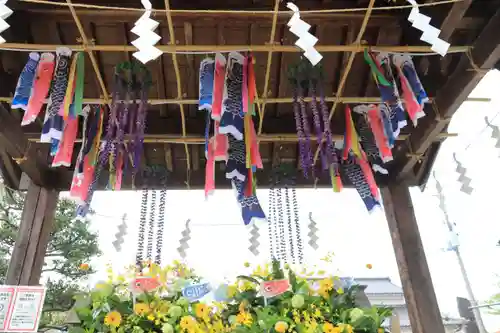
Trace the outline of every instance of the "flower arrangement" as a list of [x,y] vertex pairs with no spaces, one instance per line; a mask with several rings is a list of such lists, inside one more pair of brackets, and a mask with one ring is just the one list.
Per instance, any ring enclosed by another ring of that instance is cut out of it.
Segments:
[[[392,314],[389,308],[357,308],[355,301],[358,285],[344,286],[338,277],[331,276],[315,280],[298,275],[287,266],[282,268],[278,262],[256,268],[252,274],[238,276],[234,284],[218,286],[215,293],[217,300],[206,304],[199,301],[190,301],[184,297],[182,291],[186,286],[200,282],[200,278],[189,268],[178,262],[174,264],[161,268],[153,264],[142,276],[158,283],[147,287],[144,292],[137,293],[124,276],[113,277],[111,270],[108,282],[96,285],[95,289],[80,297],[75,306],[80,323],[70,329],[71,333],[95,333],[99,332],[124,333],[148,333],[152,332],[171,333],[177,332],[188,333],[220,333],[224,332],[247,333],[267,332],[272,333],[361,333],[383,333],[382,322]],[[133,280],[136,274],[132,272],[130,276]]]

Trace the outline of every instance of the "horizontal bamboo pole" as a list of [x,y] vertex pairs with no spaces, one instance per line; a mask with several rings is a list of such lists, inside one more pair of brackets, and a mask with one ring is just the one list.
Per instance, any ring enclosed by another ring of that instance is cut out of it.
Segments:
[[[153,12],[157,13],[186,14],[219,15],[226,15],[230,14],[235,15],[243,15],[247,16],[252,15],[271,15],[275,12],[272,10],[227,10],[201,9],[153,9]],[[137,12],[141,13],[145,10],[141,8],[121,7],[99,5],[91,4],[75,3],[72,5],[76,8],[84,8],[98,10],[109,10],[117,12],[123,11],[130,12]],[[300,12],[301,16],[313,14],[349,13],[354,13],[358,12],[362,13],[366,12],[368,8],[337,8],[333,9],[305,10]],[[405,9],[414,7],[410,4],[406,4],[404,5],[393,5],[376,7],[371,10],[375,11],[388,11]],[[21,0],[18,2],[33,3],[63,7],[68,6],[66,3],[47,0]],[[464,0],[439,0],[435,1],[416,5],[422,7],[443,5],[462,1]],[[284,11],[277,11],[278,15],[283,15],[290,16],[292,11],[286,10]]]
[[[184,137],[181,135],[156,135],[146,134],[144,137],[144,143],[163,143],[186,144],[205,144],[205,136],[188,136]],[[298,136],[295,134],[263,134],[258,136],[258,140],[261,142],[284,142],[282,143],[291,142],[289,143],[298,142]],[[450,137],[455,137],[459,135],[456,133],[442,133],[434,139],[437,141]],[[30,142],[36,143],[40,143],[40,139],[36,137],[40,134],[28,133],[30,134],[25,134]],[[405,141],[411,134],[402,134],[396,139],[399,141]],[[333,135],[333,140],[343,140],[344,136],[342,135]],[[316,137],[311,135],[310,140],[312,141],[316,141]],[[81,142],[80,138],[75,142]],[[128,137],[124,140],[128,141]]]
[[[333,102],[337,101],[344,104],[365,103],[372,103],[376,104],[381,102],[380,97],[327,97],[324,99],[328,102]],[[200,101],[197,99],[149,99],[148,101],[150,105],[180,104],[187,105],[197,105]],[[259,103],[274,104],[285,104],[293,102],[293,97],[286,98],[275,98],[259,99]],[[103,105],[107,102],[102,98],[84,98],[82,103],[87,104]],[[492,98],[470,97],[465,100],[468,102],[490,102]],[[11,97],[0,97],[0,102],[11,103],[13,98]],[[303,99],[307,102],[311,101],[310,96]],[[432,102],[432,98],[430,98],[428,102]],[[45,99],[45,103],[49,102]]]
[[[166,53],[195,52],[225,52],[238,51],[243,52],[247,51],[252,52],[268,52],[297,53],[303,50],[293,45],[265,44],[267,45],[156,45],[157,48]],[[133,45],[89,45],[85,47],[81,45],[32,44],[20,43],[5,43],[0,45],[0,50],[23,51],[54,51],[59,47],[63,46],[69,48],[74,51],[90,51],[113,52],[133,52],[137,50]],[[375,51],[399,53],[424,53],[435,54],[429,46],[398,46],[358,45],[352,44],[350,45],[317,45],[315,48],[320,52],[361,52],[367,49]],[[471,47],[469,46],[451,46],[447,53],[463,53],[468,51]]]

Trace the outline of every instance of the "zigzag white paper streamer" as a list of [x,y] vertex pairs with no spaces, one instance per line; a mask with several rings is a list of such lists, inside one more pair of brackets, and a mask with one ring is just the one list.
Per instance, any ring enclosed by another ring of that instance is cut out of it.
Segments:
[[485,116],[485,119],[486,125],[492,129],[491,138],[495,139],[496,141],[495,148],[499,148],[500,150],[500,130],[498,126],[493,124],[489,121],[488,117]]
[[309,231],[308,236],[310,240],[308,242],[311,247],[315,250],[319,249],[318,248],[318,246],[317,242],[319,239],[317,235],[316,234],[318,230],[317,226],[316,228],[316,223],[313,219],[312,216],[312,212],[310,212],[309,215],[310,224],[308,225]]
[[124,242],[124,237],[127,233],[126,214],[125,214],[122,219],[122,223],[118,226],[118,233],[115,234],[115,241],[111,242],[117,252],[121,252],[121,246]]
[[182,238],[180,240],[180,245],[177,249],[178,252],[182,259],[185,259],[187,254],[186,255],[186,250],[190,248],[189,247],[188,243],[191,238],[190,233],[191,235],[190,224],[190,219],[186,220],[185,229],[181,234],[182,234]]
[[429,24],[431,19],[430,17],[420,13],[416,0],[407,0],[413,7],[407,20],[412,23],[412,26],[423,32],[423,33],[420,39],[425,42],[431,45],[431,49],[435,52],[439,54],[444,57],[446,55],[450,45],[449,43],[439,38],[440,30]]
[[456,170],[456,172],[460,175],[458,179],[458,181],[462,184],[460,190],[461,191],[465,193],[470,195],[474,189],[470,186],[471,180],[468,176],[467,178],[466,174],[467,170],[461,163],[457,158],[455,153],[454,152],[453,157],[457,165]]
[[142,0],[141,2],[146,11],[135,24],[135,27],[130,31],[139,37],[131,43],[139,50],[133,53],[133,56],[144,64],[161,56],[163,52],[154,46],[160,41],[161,37],[153,31],[159,26],[159,22],[152,20],[150,17],[152,10],[152,6],[150,0]]
[[260,243],[258,240],[260,236],[259,230],[255,223],[253,223],[251,227],[251,229],[250,233],[251,237],[249,238],[250,244],[249,250],[254,256],[258,256],[260,253],[258,249]]
[[308,31],[312,27],[300,18],[300,12],[298,7],[294,4],[289,2],[286,6],[294,12],[287,25],[289,26],[291,32],[299,38],[294,44],[303,50],[304,50],[304,55],[311,63],[314,66],[323,58],[321,54],[313,47],[319,40]]
[[[11,26],[5,21],[13,12],[11,9],[6,6],[7,0],[0,0],[0,33],[2,33],[7,29]],[[0,44],[4,43],[7,41],[2,37],[0,35]]]

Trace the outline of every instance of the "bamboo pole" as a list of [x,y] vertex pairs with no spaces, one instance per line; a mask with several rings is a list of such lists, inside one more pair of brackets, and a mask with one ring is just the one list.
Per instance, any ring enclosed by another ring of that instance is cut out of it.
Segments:
[[[180,14],[225,15],[242,15],[246,16],[253,15],[274,15],[275,11],[271,10],[214,10],[208,9],[202,10],[186,9],[188,10],[176,9],[153,9],[153,12],[160,13]],[[301,11],[301,16],[305,16],[313,14],[351,13],[361,13],[366,12],[369,8],[342,8],[330,9],[308,10]],[[137,8],[109,6],[90,4],[76,3],[72,6],[76,8],[82,8],[104,10],[108,10],[116,12],[124,11],[131,12],[141,12],[145,11],[141,8]],[[399,10],[414,7],[410,4],[408,5],[399,5],[383,6],[372,8],[373,11],[384,11]],[[64,3],[46,0],[19,0],[19,2],[33,3],[57,6],[68,6]],[[416,5],[419,7],[435,6],[464,1],[462,0],[440,0]],[[290,16],[290,11],[278,11],[278,15]]]
[[110,99],[102,76],[99,69],[98,63],[96,57],[93,52],[93,50],[88,50],[89,41],[86,35],[83,27],[72,5],[71,0],[65,0],[68,6],[74,21],[77,27],[82,39],[83,43],[83,50],[87,53],[89,57],[98,82],[104,98],[105,104],[110,104]]
[[[205,136],[188,136],[176,135],[160,134],[158,135],[146,134],[144,138],[144,143],[163,143],[182,144],[186,145],[191,144],[205,144]],[[281,134],[262,134],[258,136],[258,140],[262,142],[273,143],[271,142],[293,143],[298,142],[298,138],[296,134],[288,134],[285,133]],[[459,133],[442,133],[435,138],[435,141],[439,141],[451,137],[457,137]],[[27,133],[26,136],[30,142],[36,143],[40,143],[39,134],[31,133]],[[402,134],[395,140],[400,141],[405,141],[409,136],[409,134]],[[342,135],[332,135],[333,139],[338,141],[343,140],[344,136]],[[315,142],[317,139],[315,136],[310,139]],[[76,142],[82,142],[81,138],[77,138]],[[131,140],[126,136],[125,141]]]
[[[356,104],[358,103],[377,104],[381,102],[380,97],[327,97],[324,99],[328,102],[333,102],[337,101],[343,104]],[[199,103],[199,99],[148,99],[148,103],[151,105],[179,104],[188,105],[196,105]],[[281,98],[271,98],[256,100],[254,103],[258,105],[264,102],[268,104],[288,104],[293,102],[292,97],[285,97]],[[83,104],[91,104],[98,105],[105,104],[105,100],[102,98],[83,98]],[[467,102],[474,102],[489,103],[492,98],[476,97],[470,97],[465,100]],[[0,97],[0,102],[11,103],[13,99],[12,97]],[[310,96],[303,99],[307,102],[311,101]],[[428,102],[432,102],[434,98],[429,98]],[[48,99],[43,102],[48,104]],[[139,103],[139,100],[135,101]]]
[[[349,74],[355,59],[356,53],[354,51],[350,53],[345,69],[343,73],[336,92],[334,96],[341,96],[343,92]],[[366,29],[368,21],[370,17],[375,1],[376,0],[370,0],[369,6],[356,39],[354,45],[360,46],[362,37]],[[328,120],[328,124],[330,124],[334,114],[339,101],[335,100],[330,111]],[[314,157],[313,161],[313,165],[315,165],[319,155],[321,149],[321,145],[318,145]]]
[[[268,53],[266,70],[265,74],[264,87],[262,94],[262,105],[259,111],[259,123],[258,127],[257,134],[260,135],[262,131],[263,121],[265,113],[266,103],[265,101],[268,95],[268,92],[270,76],[272,61],[273,50],[270,50]],[[275,0],[274,11],[272,23],[270,36],[269,45],[275,45],[275,38],[277,23],[278,15],[280,0]]]
[[[169,0],[164,0],[165,7],[169,33],[170,45],[175,45],[176,44],[174,27],[171,16],[170,9],[170,5]],[[181,77],[176,53],[172,53],[172,60],[174,68],[176,78],[177,92],[177,100],[181,100],[183,96],[182,95],[182,88]],[[190,189],[190,172],[191,166],[189,149],[187,143],[184,143],[186,158],[187,176],[186,183],[187,189]],[[186,138],[186,119],[184,109],[184,104],[178,103],[180,109],[182,137]]]
[[[265,45],[176,45],[174,39],[174,44],[164,45],[156,45],[157,48],[166,53],[196,52],[203,53],[226,52],[236,51],[245,52],[270,52],[293,53],[301,52],[301,49],[293,45],[263,44]],[[85,51],[90,52],[94,51],[107,52],[133,52],[138,50],[134,46],[130,45],[67,45],[45,44],[9,43],[4,43],[0,45],[0,50],[21,51],[54,51],[59,47],[63,46],[75,51]],[[352,44],[348,45],[317,45],[315,48],[320,52],[362,52],[366,50],[395,53],[424,53],[435,54],[429,46],[393,46],[371,45]],[[451,46],[448,53],[466,53],[472,46],[463,45],[461,46]]]

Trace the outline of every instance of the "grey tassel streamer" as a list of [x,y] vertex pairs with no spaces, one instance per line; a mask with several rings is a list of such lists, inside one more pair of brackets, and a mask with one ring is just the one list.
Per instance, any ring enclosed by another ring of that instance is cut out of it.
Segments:
[[127,226],[126,222],[127,216],[125,213],[122,218],[122,222],[118,227],[118,233],[115,234],[115,241],[111,242],[117,252],[121,252],[121,246],[124,242],[124,236],[127,235]]
[[191,234],[190,226],[189,226],[191,221],[192,220],[188,219],[185,224],[185,228],[181,235],[183,236],[180,240],[180,245],[177,249],[178,252],[182,259],[185,259],[187,255],[186,254],[186,250],[190,248],[188,243],[191,238],[190,234]]
[[249,249],[251,253],[255,256],[258,256],[260,253],[258,249],[260,243],[258,240],[260,236],[259,230],[255,223],[253,223],[250,233],[251,236],[249,240],[250,241],[250,245]]
[[316,223],[313,219],[312,216],[312,212],[309,213],[309,218],[310,222],[308,226],[309,230],[308,236],[310,240],[309,240],[308,244],[315,250],[317,250],[319,247],[317,243],[317,242],[319,239],[317,235],[316,234],[318,230],[317,226],[316,228]]
[[461,191],[465,193],[470,195],[474,189],[470,186],[471,180],[468,176],[467,178],[466,174],[467,170],[456,157],[456,153],[453,153],[453,160],[454,158],[456,165],[457,163],[456,172],[460,175],[458,179],[458,181],[462,184],[460,190]]
[[485,119],[486,125],[492,129],[492,132],[491,137],[496,140],[495,148],[496,148],[500,149],[500,131],[499,127],[493,124],[489,121],[488,117],[483,118]]

